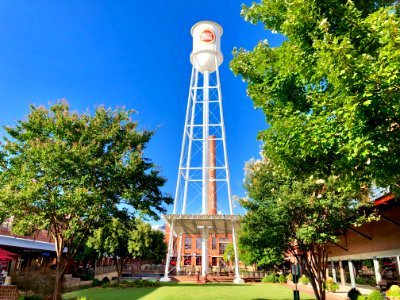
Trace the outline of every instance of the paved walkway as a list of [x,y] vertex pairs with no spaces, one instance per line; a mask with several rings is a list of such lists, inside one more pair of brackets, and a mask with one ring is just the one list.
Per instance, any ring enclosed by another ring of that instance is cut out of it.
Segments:
[[[326,300],[341,300],[348,299],[347,296],[348,291],[351,289],[351,285],[339,285],[339,290],[334,293],[328,292],[326,294]],[[299,284],[298,283],[297,287],[299,291],[312,295],[314,295],[314,293],[311,285],[303,286],[305,285]],[[367,295],[372,292],[373,288],[360,287],[356,287],[363,295]],[[293,283],[288,283],[287,286],[293,289],[296,287]]]

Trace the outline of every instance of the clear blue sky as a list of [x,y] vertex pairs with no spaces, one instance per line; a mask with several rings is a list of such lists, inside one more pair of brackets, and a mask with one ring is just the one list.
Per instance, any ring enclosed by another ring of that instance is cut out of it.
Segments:
[[244,21],[240,16],[241,4],[251,2],[234,0],[170,1],[161,0],[145,1],[112,1],[68,0],[60,1],[2,0],[0,6],[0,126],[11,125],[27,116],[29,104],[46,105],[65,97],[72,109],[81,112],[94,111],[94,107],[102,104],[108,107],[122,106],[139,111],[137,117],[141,128],[157,130],[146,151],[147,156],[162,168],[162,173],[168,180],[164,190],[173,194],[175,189],[191,69],[189,58],[192,46],[190,31],[192,25],[201,20],[211,20],[220,24],[224,31],[221,42],[221,48],[225,58],[220,70],[232,191],[235,196],[245,196],[242,184],[244,163],[253,157],[259,158],[260,143],[256,141],[257,132],[267,127],[261,111],[254,109],[251,99],[246,96],[246,85],[229,70],[233,47],[242,47],[251,50],[259,40],[267,39],[271,46],[279,46],[284,38],[265,30],[260,25],[254,26]]

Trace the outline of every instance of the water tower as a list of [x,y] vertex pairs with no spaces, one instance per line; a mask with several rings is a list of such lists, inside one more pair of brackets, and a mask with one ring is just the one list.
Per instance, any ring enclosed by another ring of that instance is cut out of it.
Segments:
[[[220,42],[223,31],[220,25],[211,21],[202,21],[197,23],[192,27],[191,32],[193,39],[193,50],[190,56],[192,70],[179,166],[177,183],[174,201],[173,214],[163,215],[170,229],[165,274],[161,281],[170,281],[169,274],[172,268],[170,264],[172,256],[176,258],[176,271],[180,272],[182,259],[193,257],[201,263],[201,274],[204,279],[208,275],[210,262],[209,251],[210,246],[209,237],[221,235],[231,236],[235,251],[230,255],[235,257],[234,270],[235,275],[234,282],[239,283],[244,282],[240,278],[239,274],[238,253],[236,239],[236,233],[239,228],[239,217],[233,213],[224,121],[223,115],[221,90],[219,72],[219,67],[223,61],[223,56],[220,49]],[[191,248],[182,246],[182,237],[196,236],[196,248]]]

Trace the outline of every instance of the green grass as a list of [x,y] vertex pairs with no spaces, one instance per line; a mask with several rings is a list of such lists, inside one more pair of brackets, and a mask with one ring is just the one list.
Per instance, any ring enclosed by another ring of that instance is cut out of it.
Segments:
[[[178,284],[176,283],[163,283],[161,287],[155,288],[92,288],[64,294],[64,299],[71,299],[82,296],[86,296],[88,300],[132,300],[136,299],[145,300],[185,300],[224,299],[231,300],[235,299],[248,300],[293,300],[293,293],[290,288],[277,284],[247,284],[243,285],[227,284],[211,284],[201,285],[185,283]],[[304,300],[316,299],[314,297],[306,294],[301,294],[300,298]]]

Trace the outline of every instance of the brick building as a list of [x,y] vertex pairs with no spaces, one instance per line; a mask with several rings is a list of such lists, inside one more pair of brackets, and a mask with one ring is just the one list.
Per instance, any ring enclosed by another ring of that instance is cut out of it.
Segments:
[[392,195],[385,195],[376,199],[374,203],[380,217],[379,220],[364,224],[360,227],[354,228],[349,228],[341,238],[337,245],[331,247],[329,257],[331,267],[330,274],[334,279],[342,284],[349,283],[353,286],[365,283],[375,285],[381,281],[385,275],[385,272],[389,270],[391,277],[399,279],[400,259],[400,201]]

